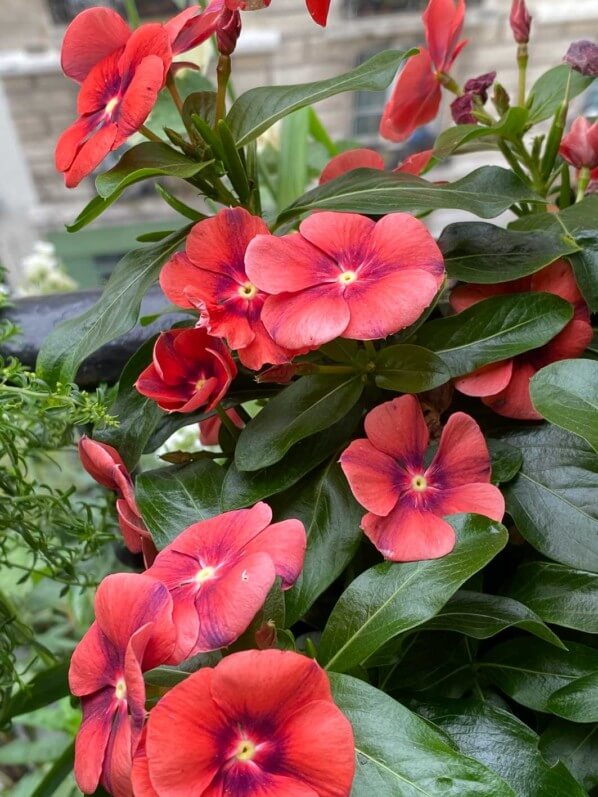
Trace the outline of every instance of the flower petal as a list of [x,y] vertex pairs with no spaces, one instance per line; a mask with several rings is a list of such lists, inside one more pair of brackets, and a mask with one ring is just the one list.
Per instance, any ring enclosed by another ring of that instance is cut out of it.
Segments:
[[442,0],[430,0],[422,17],[424,24],[427,43],[433,63],[437,71],[447,71],[454,59],[454,52],[461,34],[465,13],[465,0]]
[[416,397],[411,395],[405,395],[379,405],[369,412],[365,419],[365,430],[370,443],[377,449],[398,461],[399,466],[404,468],[408,466],[417,468],[421,467],[429,439],[429,433],[424,418],[422,410]]
[[306,0],[306,6],[311,16],[317,24],[324,27],[326,24],[331,0]]
[[150,778],[146,747],[146,743],[147,725],[141,736],[134,756],[132,768],[132,784],[135,797],[159,797],[152,784]]
[[267,331],[279,346],[293,350],[316,348],[324,343],[331,341],[343,334],[350,320],[350,311],[338,284],[319,285],[296,293],[289,293],[271,296],[266,299],[262,313],[262,320]]
[[74,772],[76,781],[81,791],[87,794],[92,794],[96,791],[102,772],[106,752],[112,728],[114,699],[113,689],[108,688],[82,699],[82,709],[83,719],[76,738]]
[[505,500],[499,488],[489,483],[469,483],[443,490],[438,507],[438,511],[445,515],[467,512],[482,515],[497,521],[502,521],[505,510]]
[[113,122],[102,126],[86,139],[78,149],[69,167],[65,171],[65,185],[69,188],[75,187],[99,165],[109,152],[113,149],[117,134],[117,127]]
[[464,485],[474,482],[490,482],[491,462],[485,439],[476,421],[466,413],[458,412],[451,415],[442,432],[438,449],[426,473],[432,485],[442,489]]
[[93,66],[116,50],[124,48],[131,34],[131,30],[122,17],[113,9],[101,7],[87,8],[77,15],[67,28],[63,40],[61,52],[61,66],[64,73],[71,78],[79,82],[83,81]]
[[93,622],[76,647],[71,658],[68,677],[70,691],[75,695],[80,697],[93,694],[107,686],[112,686],[119,664],[117,651],[101,631],[97,622]]
[[421,48],[418,54],[410,58],[398,77],[392,96],[385,106],[380,125],[380,134],[383,138],[397,142],[405,141],[419,127],[433,120],[438,112],[441,100],[441,89],[432,70],[432,63],[429,51]]
[[496,394],[505,388],[511,379],[513,364],[512,358],[504,361],[487,365],[467,375],[454,380],[455,387],[463,394],[474,397],[482,397]]
[[369,440],[359,439],[353,441],[343,452],[340,458],[341,467],[349,483],[352,493],[360,504],[369,511],[381,516],[386,516],[394,507],[398,501],[399,495],[396,484],[397,467],[394,459],[375,448]]
[[369,239],[373,235],[376,223],[365,216],[353,213],[343,213],[323,211],[313,214],[300,223],[300,233],[305,239],[330,257],[337,266],[336,271],[332,276],[337,279],[342,270],[357,270],[367,253]]
[[338,266],[319,249],[310,244],[299,232],[284,236],[258,235],[250,242],[245,255],[246,272],[251,282],[261,290],[271,294],[300,291],[313,286],[336,280],[339,272]]
[[117,145],[121,144],[130,136],[138,130],[147,118],[154,106],[163,83],[164,69],[163,61],[156,55],[149,55],[141,61],[137,67],[117,109],[117,116],[118,134]]
[[429,511],[421,510],[399,504],[387,517],[381,517],[371,514],[366,514],[362,520],[362,529],[375,546],[386,559],[398,562],[416,561],[439,558],[453,551],[456,539],[454,531],[446,521]]
[[302,522],[296,519],[290,519],[270,525],[250,541],[243,550],[244,555],[262,552],[270,556],[274,564],[276,575],[282,578],[282,589],[288,589],[294,584],[302,570],[307,542],[305,528]]
[[537,367],[523,358],[516,358],[513,363],[513,369],[511,379],[505,389],[495,395],[483,397],[483,403],[497,413],[505,417],[521,420],[541,420],[542,416],[535,410],[530,397],[530,381],[537,371]]
[[320,185],[324,184],[342,175],[359,168],[368,168],[382,170],[385,168],[384,158],[377,151],[365,148],[355,148],[343,152],[333,157],[327,164],[322,171],[319,180]]

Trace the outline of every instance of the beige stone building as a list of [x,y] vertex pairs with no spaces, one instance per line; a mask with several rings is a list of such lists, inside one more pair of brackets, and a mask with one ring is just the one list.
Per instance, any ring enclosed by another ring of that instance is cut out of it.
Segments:
[[[0,260],[17,279],[20,262],[38,238],[53,240],[71,272],[83,286],[102,283],[120,254],[132,245],[136,234],[153,226],[167,228],[170,223],[169,209],[159,201],[150,185],[140,184],[83,232],[71,237],[64,232],[64,223],[71,221],[94,192],[92,178],[86,179],[76,191],[68,191],[53,166],[53,148],[59,133],[73,120],[77,86],[60,74],[59,45],[68,20],[80,9],[99,3],[91,0],[0,0],[0,153]],[[318,28],[307,14],[303,0],[273,0],[269,9],[243,14],[244,28],[234,60],[234,80],[238,92],[257,85],[294,83],[322,79],[350,69],[374,53],[387,48],[406,48],[422,42],[421,12],[426,0],[333,0],[327,29]],[[511,91],[516,81],[515,51],[508,23],[510,0],[469,0],[465,36],[470,40],[455,66],[457,81],[497,68],[501,82]],[[531,78],[561,59],[571,41],[577,38],[594,38],[598,32],[598,0],[527,0],[534,17],[530,67]],[[370,146],[387,147],[377,136],[378,121],[385,99],[383,93],[360,93],[337,96],[318,106],[322,119],[334,136],[359,140]],[[161,18],[177,11],[172,0],[137,0],[143,18]],[[419,133],[407,148],[424,148],[450,117],[446,109],[436,125]],[[119,0],[107,0],[101,3],[120,8]],[[405,150],[389,153],[390,159],[404,155]],[[459,163],[448,168],[459,172]],[[588,101],[598,106],[598,97]]]

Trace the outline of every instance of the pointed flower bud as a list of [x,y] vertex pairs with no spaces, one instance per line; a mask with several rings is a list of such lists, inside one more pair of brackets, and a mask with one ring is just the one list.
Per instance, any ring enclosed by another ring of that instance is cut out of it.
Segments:
[[583,117],[578,117],[572,124],[569,132],[562,138],[559,150],[561,157],[570,164],[579,169],[586,168],[591,170],[598,167],[598,122],[591,123]]
[[592,77],[598,76],[598,44],[588,40],[581,40],[572,43],[563,59],[570,67],[585,76]]
[[241,16],[239,12],[225,8],[222,13],[216,33],[217,44],[219,53],[226,56],[230,56],[234,52],[238,38],[241,32]]
[[532,18],[528,11],[524,0],[513,0],[509,20],[515,41],[519,44],[525,44],[529,42],[529,38]]

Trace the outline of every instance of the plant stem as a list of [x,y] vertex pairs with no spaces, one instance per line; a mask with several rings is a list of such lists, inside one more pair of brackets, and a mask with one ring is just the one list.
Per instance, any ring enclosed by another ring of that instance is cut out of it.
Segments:
[[578,186],[576,198],[576,203],[579,203],[584,198],[585,192],[589,183],[590,179],[590,169],[587,167],[582,167],[579,175],[578,182]]
[[135,0],[124,0],[124,5],[127,18],[130,26],[134,28],[138,27],[140,23],[140,19]]
[[166,86],[182,118],[183,112],[183,101],[177,88],[175,79],[171,71],[169,70],[166,81]]
[[163,143],[163,140],[156,134],[144,125],[139,126],[139,132],[143,135],[148,139],[155,142]]
[[351,366],[337,365],[318,365],[314,366],[314,373],[325,374],[336,374],[334,375],[352,374],[356,373],[356,369]]
[[519,44],[517,52],[518,74],[518,106],[525,107],[526,99],[526,77],[528,61],[528,49],[527,44]]
[[365,350],[369,356],[375,359],[377,354],[374,344],[371,340],[364,340],[363,342]]
[[219,121],[225,117],[226,111],[226,99],[227,87],[231,72],[231,61],[230,56],[220,55],[217,67],[217,90],[216,105],[215,128],[217,127]]
[[236,441],[240,434],[240,430],[233,422],[228,415],[226,411],[220,403],[216,405],[216,411],[223,425],[231,436],[234,441]]

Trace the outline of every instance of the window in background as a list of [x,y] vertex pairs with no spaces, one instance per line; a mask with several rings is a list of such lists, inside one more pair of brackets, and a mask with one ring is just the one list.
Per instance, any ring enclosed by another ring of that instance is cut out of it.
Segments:
[[[383,14],[401,13],[402,12],[421,13],[427,6],[428,0],[345,0],[346,11],[349,16],[367,16]],[[480,5],[481,0],[468,0],[468,6]]]
[[[53,21],[57,24],[67,24],[80,12],[93,6],[103,5],[115,8],[120,13],[125,16],[122,0],[110,0],[103,2],[96,0],[47,0]],[[140,16],[144,18],[163,17],[175,13],[179,10],[173,0],[137,0],[137,6]]]

